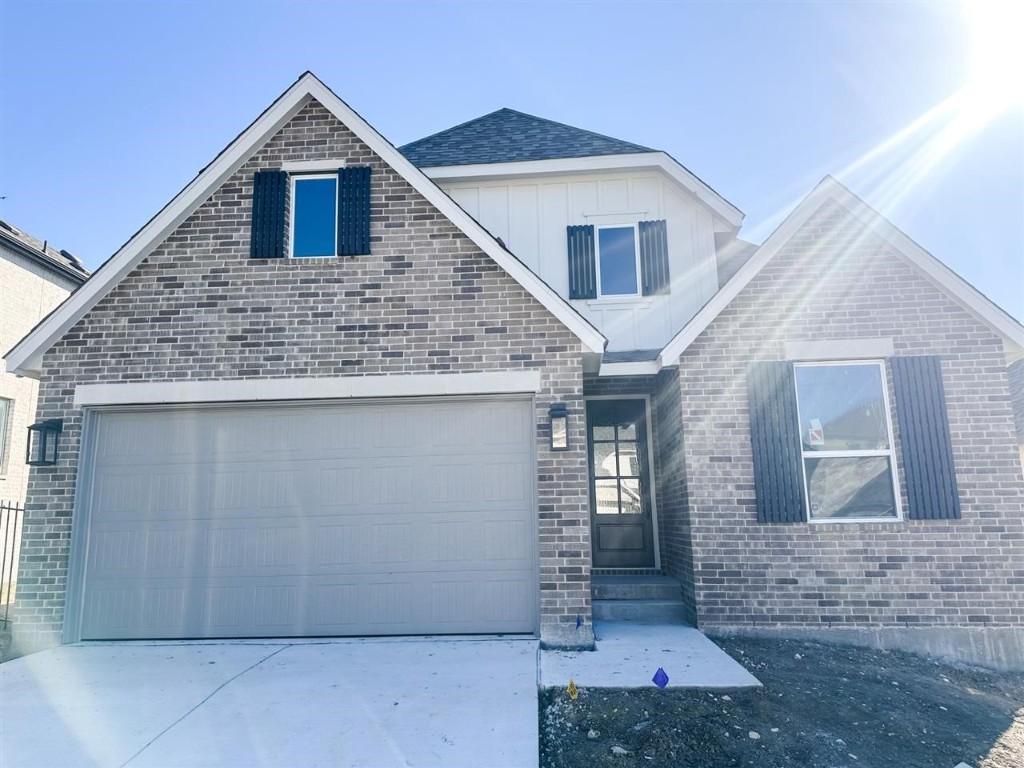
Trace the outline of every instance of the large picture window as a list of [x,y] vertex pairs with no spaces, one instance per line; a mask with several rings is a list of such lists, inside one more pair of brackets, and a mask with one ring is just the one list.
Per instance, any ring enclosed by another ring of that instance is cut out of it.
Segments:
[[879,362],[797,364],[794,371],[804,480],[808,509],[808,519],[814,521],[895,519],[900,516],[896,489],[893,444],[883,365]]

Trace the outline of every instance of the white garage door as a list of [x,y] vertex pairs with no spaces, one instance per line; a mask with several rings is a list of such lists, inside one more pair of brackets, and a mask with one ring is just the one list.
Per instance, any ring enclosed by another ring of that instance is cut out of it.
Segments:
[[102,412],[97,415],[90,443],[91,467],[81,624],[82,639],[244,637],[532,632],[538,623],[532,407],[528,400],[474,399]]

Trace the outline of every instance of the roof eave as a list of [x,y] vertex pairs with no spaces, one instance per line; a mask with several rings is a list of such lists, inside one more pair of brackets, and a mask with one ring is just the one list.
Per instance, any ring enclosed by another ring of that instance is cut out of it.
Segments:
[[501,178],[554,176],[572,173],[592,173],[610,171],[659,169],[712,210],[719,222],[734,233],[742,224],[744,214],[709,186],[665,152],[655,151],[607,155],[501,163],[456,165],[426,167],[419,169],[435,182],[489,180]]

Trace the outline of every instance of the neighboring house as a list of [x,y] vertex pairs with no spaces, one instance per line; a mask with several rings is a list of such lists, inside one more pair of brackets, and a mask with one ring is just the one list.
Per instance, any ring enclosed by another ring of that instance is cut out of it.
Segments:
[[692,623],[716,630],[799,632],[833,627],[852,639],[959,652],[973,660],[1024,664],[1024,494],[1006,368],[1024,353],[1024,329],[836,181],[823,180],[761,247],[738,240],[741,212],[665,153],[504,109],[397,150],[317,79],[306,73],[96,273],[86,286],[7,354],[8,368],[41,381],[40,418],[62,420],[59,461],[33,469],[26,532],[34,590],[19,601],[15,641],[36,646],[80,639],[524,632],[556,647],[591,646],[594,583],[663,574],[675,580],[676,602]]
[[[28,331],[85,281],[89,273],[75,257],[66,251],[58,251],[0,219],[0,351],[5,352],[15,345]],[[38,381],[0,370],[0,506],[9,507],[0,513],[0,530],[5,566],[2,575],[4,599],[9,598],[8,581],[13,582],[17,571],[17,540],[15,536],[15,513],[10,508],[24,505],[28,481],[28,467],[25,462],[27,431],[35,416]]]
[[[5,221],[0,220],[0,350],[7,352],[29,331],[86,280],[90,272],[68,251],[58,251]],[[0,501],[24,503],[28,481],[28,467],[25,463],[27,428],[35,416],[38,381],[3,371],[0,375]]]

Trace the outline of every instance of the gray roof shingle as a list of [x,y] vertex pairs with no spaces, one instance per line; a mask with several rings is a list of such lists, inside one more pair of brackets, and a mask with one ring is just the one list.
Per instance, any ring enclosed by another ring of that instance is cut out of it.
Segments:
[[90,273],[78,258],[66,250],[58,250],[51,247],[45,242],[0,219],[0,243],[12,248],[42,265],[73,279],[80,284],[88,278]]
[[491,113],[400,147],[399,151],[414,164],[420,167],[515,162],[608,155],[642,153],[658,151],[646,147],[530,115],[506,108]]

